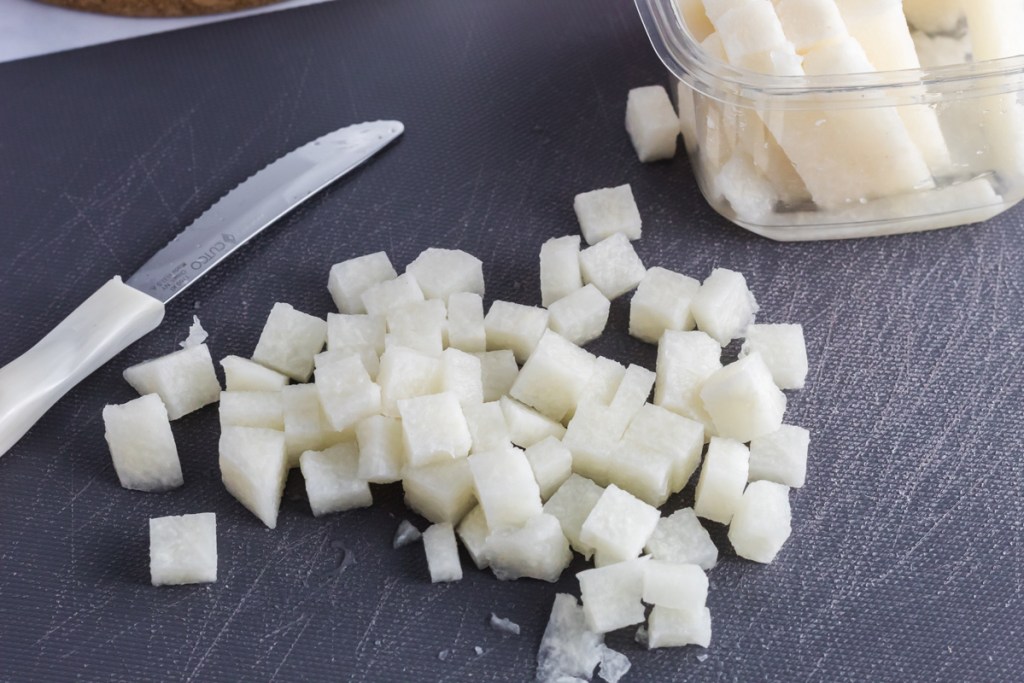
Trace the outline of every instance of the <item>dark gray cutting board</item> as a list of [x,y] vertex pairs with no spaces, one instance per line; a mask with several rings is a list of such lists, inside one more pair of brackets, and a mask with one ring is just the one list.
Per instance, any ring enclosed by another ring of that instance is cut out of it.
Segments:
[[[703,278],[715,265],[744,271],[763,307],[762,321],[804,323],[811,361],[809,387],[791,396],[788,419],[813,430],[808,484],[793,494],[793,537],[771,567],[737,560],[728,549],[711,575],[714,638],[703,663],[696,648],[644,652],[625,630],[608,638],[634,662],[628,680],[1008,680],[1022,676],[1024,348],[1024,212],[1016,209],[984,226],[875,240],[784,246],[746,233],[713,214],[696,192],[685,159],[646,167],[636,162],[621,123],[628,88],[665,80],[630,3],[623,0],[340,0],[323,5],[0,66],[0,363],[24,351],[110,276],[130,273],[222,193],[276,156],[330,130],[365,119],[400,118],[408,131],[397,145],[260,237],[169,307],[164,326],[78,386],[0,461],[0,680],[249,680],[512,681],[532,678],[535,654],[554,593],[578,590],[570,572],[556,586],[530,581],[503,583],[468,566],[462,583],[430,585],[420,547],[391,550],[392,534],[405,513],[397,487],[377,488],[375,508],[314,520],[293,475],[277,531],[267,530],[223,491],[216,466],[217,416],[212,407],[173,424],[187,484],[163,495],[120,489],[103,438],[101,407],[134,396],[119,374],[126,365],[173,350],[198,312],[215,355],[250,354],[270,306],[279,299],[321,316],[332,309],[324,283],[331,263],[384,248],[400,268],[428,245],[467,249],[484,260],[489,297],[539,302],[537,252],[545,238],[577,231],[570,201],[576,192],[630,181],[644,216],[643,260]],[[212,586],[155,589],[148,585],[147,518],[200,511],[217,512],[221,578]],[[593,349],[621,360],[653,364],[655,350],[625,336],[628,303],[615,301],[609,333]],[[523,626],[519,637],[500,635],[486,625],[492,611]]]

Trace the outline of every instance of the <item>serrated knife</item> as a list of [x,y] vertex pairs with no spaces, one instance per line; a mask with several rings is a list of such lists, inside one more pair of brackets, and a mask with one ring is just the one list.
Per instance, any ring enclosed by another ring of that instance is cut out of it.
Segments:
[[0,369],[0,456],[7,452],[65,393],[136,340],[158,327],[164,317],[164,306],[236,249],[327,186],[362,164],[402,134],[404,125],[396,121],[375,121],[344,127],[308,143],[277,159],[227,193],[140,268],[126,283],[118,275],[106,283],[27,352]]

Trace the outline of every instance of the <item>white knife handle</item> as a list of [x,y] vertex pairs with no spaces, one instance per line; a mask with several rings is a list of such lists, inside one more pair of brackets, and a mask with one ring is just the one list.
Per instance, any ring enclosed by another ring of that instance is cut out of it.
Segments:
[[123,283],[120,277],[114,277],[93,294],[32,348],[0,370],[0,456],[7,452],[61,397],[82,380],[139,338],[156,328],[163,319],[164,307],[162,302]]

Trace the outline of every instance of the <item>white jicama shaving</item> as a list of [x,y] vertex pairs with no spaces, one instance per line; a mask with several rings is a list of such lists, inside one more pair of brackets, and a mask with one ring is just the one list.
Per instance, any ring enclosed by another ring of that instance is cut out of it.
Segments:
[[198,316],[193,315],[193,324],[190,326],[188,336],[179,344],[183,348],[187,348],[199,345],[205,342],[208,338],[208,334],[201,324]]
[[520,626],[516,623],[506,618],[498,617],[493,611],[490,616],[489,623],[492,629],[504,633],[512,635],[520,635]]
[[415,542],[421,539],[422,533],[407,520],[403,520],[396,531],[392,545],[393,549],[397,549]]
[[631,668],[631,663],[627,657],[621,653],[611,649],[605,645],[601,645],[600,649],[601,653],[598,671],[598,676],[608,683],[617,683]]

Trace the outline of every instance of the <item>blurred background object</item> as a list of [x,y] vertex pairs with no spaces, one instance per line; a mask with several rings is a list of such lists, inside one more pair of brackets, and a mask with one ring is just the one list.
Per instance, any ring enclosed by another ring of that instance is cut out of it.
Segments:
[[279,2],[282,0],[40,0],[49,4],[85,11],[128,16],[149,17],[172,17],[198,15],[235,11]]

